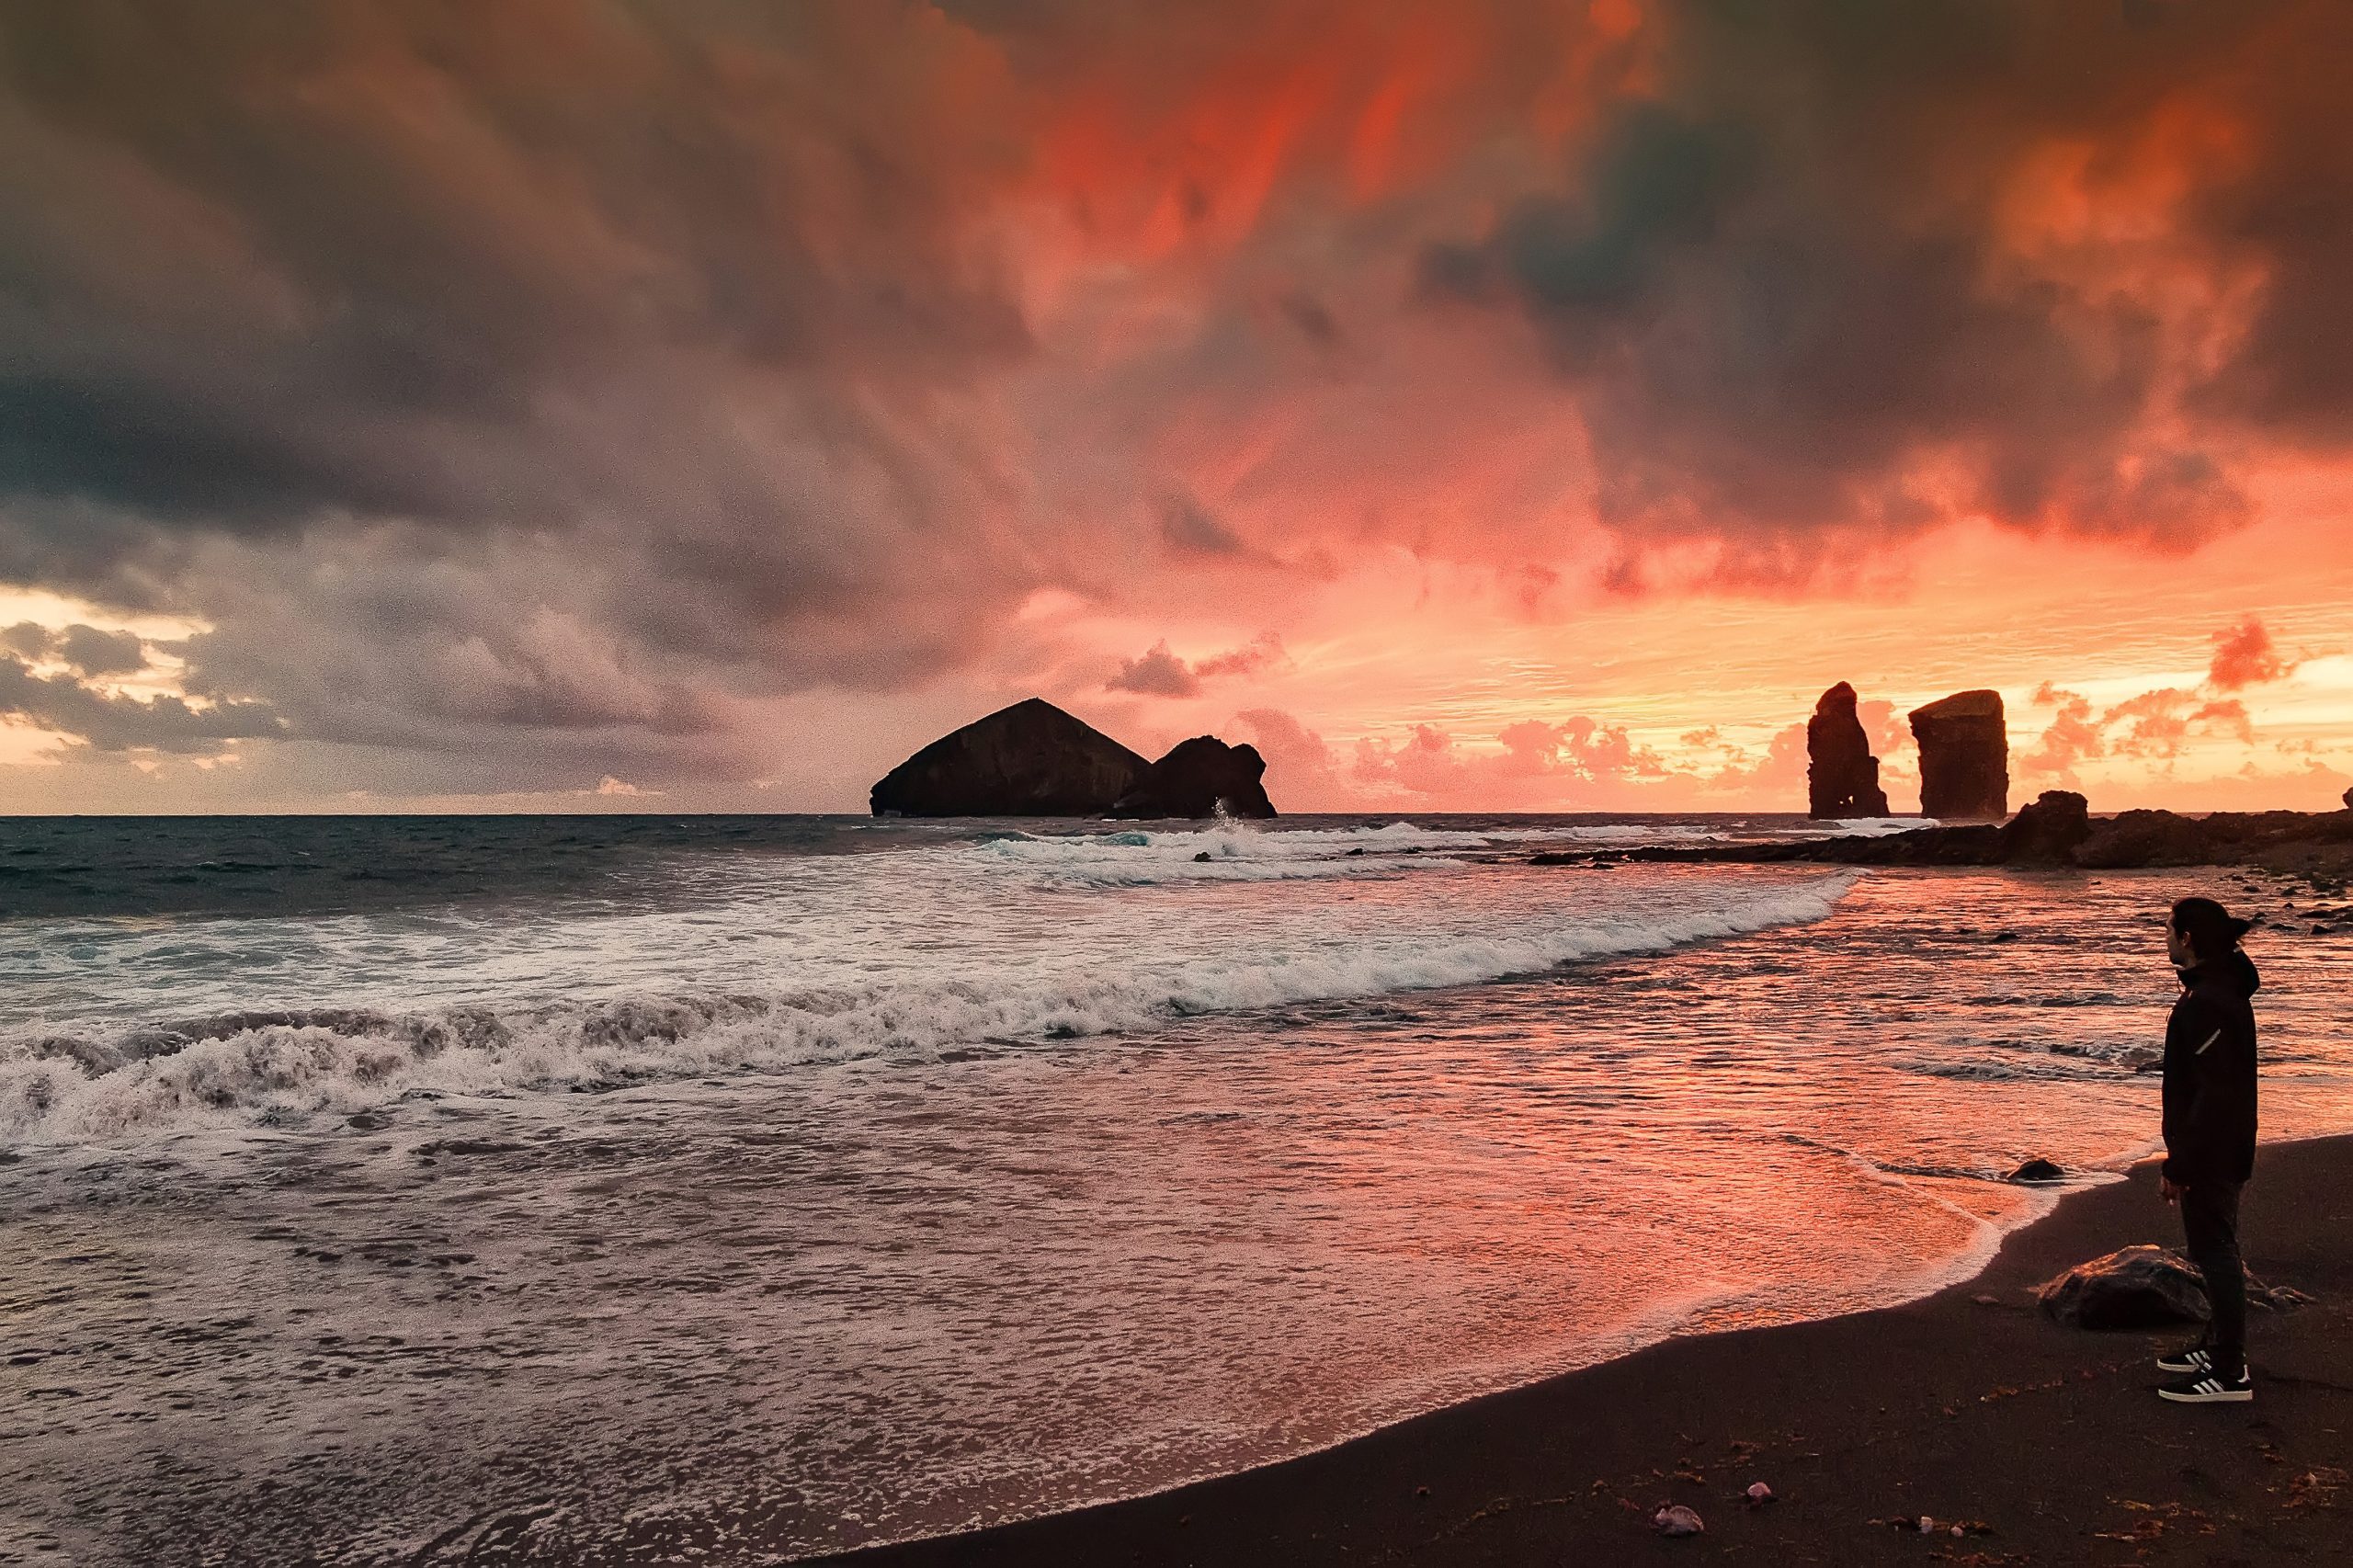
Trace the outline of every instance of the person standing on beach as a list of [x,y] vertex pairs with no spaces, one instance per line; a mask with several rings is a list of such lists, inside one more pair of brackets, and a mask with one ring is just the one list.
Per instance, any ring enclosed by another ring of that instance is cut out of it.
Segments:
[[2241,1189],[2252,1176],[2256,1133],[2256,1031],[2250,999],[2260,984],[2257,970],[2239,947],[2251,924],[2233,916],[2215,900],[2192,896],[2175,904],[2167,920],[2168,955],[2179,972],[2183,990],[2169,1017],[2163,1065],[2163,1197],[2181,1209],[2188,1256],[2203,1276],[2213,1313],[2206,1335],[2190,1347],[2158,1361],[2160,1370],[2188,1375],[2159,1389],[2162,1398],[2181,1403],[2246,1402],[2254,1395],[2245,1358],[2246,1292],[2237,1233]]

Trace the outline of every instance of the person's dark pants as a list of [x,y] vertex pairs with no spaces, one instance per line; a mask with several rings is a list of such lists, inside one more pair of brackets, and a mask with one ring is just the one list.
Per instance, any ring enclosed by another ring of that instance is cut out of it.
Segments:
[[2179,1201],[2189,1258],[2202,1273],[2212,1310],[2208,1339],[2216,1376],[2231,1377],[2244,1371],[2247,1305],[2244,1267],[2237,1237],[2240,1183],[2205,1182],[2188,1186]]

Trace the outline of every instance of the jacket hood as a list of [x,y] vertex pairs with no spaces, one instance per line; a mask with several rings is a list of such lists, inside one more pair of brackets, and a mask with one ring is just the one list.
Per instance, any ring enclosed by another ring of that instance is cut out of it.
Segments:
[[2188,987],[2205,980],[2224,987],[2243,997],[2252,997],[2260,987],[2260,976],[2257,968],[2243,950],[2234,949],[2225,960],[2202,963],[2180,971],[2183,983]]

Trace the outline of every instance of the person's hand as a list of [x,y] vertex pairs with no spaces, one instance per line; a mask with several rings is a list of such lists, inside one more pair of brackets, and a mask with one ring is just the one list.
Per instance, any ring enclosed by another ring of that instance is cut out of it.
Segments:
[[2186,1190],[2184,1187],[2169,1178],[2160,1176],[2160,1190],[2162,1198],[2168,1204],[2177,1203],[2182,1198]]

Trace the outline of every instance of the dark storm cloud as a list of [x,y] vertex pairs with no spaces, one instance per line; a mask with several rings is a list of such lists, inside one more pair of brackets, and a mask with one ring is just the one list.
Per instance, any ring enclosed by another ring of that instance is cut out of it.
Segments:
[[1160,510],[1160,536],[1170,549],[1184,555],[1237,556],[1248,552],[1246,542],[1189,495],[1165,497]]
[[0,645],[30,660],[52,657],[83,677],[135,673],[146,668],[149,663],[142,638],[126,631],[108,631],[76,623],[57,631],[34,622],[24,622],[0,631]]
[[146,667],[148,662],[142,639],[128,631],[110,631],[78,624],[69,626],[57,640],[56,650],[61,660],[70,668],[85,677],[135,673]]
[[[302,733],[333,733],[380,704],[413,730],[460,707],[484,722],[528,729],[620,722],[669,734],[708,728],[710,707],[685,687],[887,683],[938,665],[1035,575],[1016,552],[967,549],[951,587],[936,570],[940,551],[985,541],[999,493],[968,400],[978,377],[1027,353],[1027,328],[1006,289],[956,235],[959,217],[994,186],[1007,149],[962,118],[987,70],[911,9],[697,3],[603,6],[541,0],[487,9],[431,0],[330,0],[294,7],[31,0],[0,13],[0,577],[120,605],[190,612],[218,624],[191,645],[191,679],[280,696]],[[620,685],[556,670],[527,631],[560,622],[625,647]],[[397,613],[355,576],[399,573],[410,602]],[[362,675],[358,710],[314,673],[322,661]],[[453,690],[449,648],[480,653]]]
[[[2151,435],[2172,372],[2162,321],[2131,290],[2040,275],[2005,254],[2001,204],[2021,159],[2040,145],[2077,141],[2114,163],[2154,117],[2204,88],[2252,125],[2260,163],[2210,199],[2183,248],[2229,241],[2267,259],[2271,278],[2255,330],[2198,400],[2272,428],[2353,435],[2352,308],[2336,279],[2353,261],[2353,157],[2342,131],[2342,73],[2353,60],[2353,8],[2300,3],[2143,6],[2131,23],[2114,5],[1935,0],[1888,7],[1824,0],[1774,6],[1688,0],[1664,7],[1660,94],[1610,110],[1565,193],[1521,201],[1474,244],[1435,246],[1423,260],[1426,296],[1511,302],[1541,327],[1563,373],[1583,386],[1605,517],[1637,529],[1730,534],[1736,548],[1768,554],[1820,525],[1863,523],[1905,530],[1959,511],[2185,544],[2241,519],[2247,508],[2227,467],[2197,434]],[[1941,464],[1941,492],[1917,479],[1923,462]]]
[[200,708],[170,694],[145,699],[97,690],[74,675],[39,676],[19,657],[0,654],[0,714],[48,730],[79,737],[102,752],[138,748],[176,753],[216,753],[223,741],[279,735],[284,725],[266,704],[236,700]]
[[[1665,0],[1620,9],[1624,28],[1552,0],[20,0],[0,10],[0,579],[201,628],[163,651],[184,662],[184,714],[86,684],[127,670],[115,643],[9,645],[44,724],[85,722],[109,743],[207,726],[479,761],[503,789],[663,763],[751,767],[747,705],[820,687],[900,689],[984,657],[1034,590],[1196,599],[1199,578],[1321,572],[1370,549],[1465,561],[1550,561],[1590,491],[1629,585],[1654,581],[1650,540],[1722,546],[1723,570],[1790,579],[1829,554],[1972,511],[2025,524],[2186,544],[2242,517],[2252,444],[2353,443],[2353,146],[2341,132],[2353,8],[2332,0]],[[2017,174],[2051,147],[2081,147],[2086,181],[2133,188],[2142,162],[2184,165],[2175,206],[2134,242],[2169,267],[2245,279],[2244,332],[2186,343],[2184,314],[2132,272],[2148,256],[2019,257],[2005,229]],[[1466,368],[1526,321],[1572,391]],[[1467,499],[1449,493],[1482,472],[1512,473],[1574,401],[1586,438]],[[2219,127],[2200,153],[2147,150],[2174,121]],[[1448,309],[1398,311],[1401,271]]]

